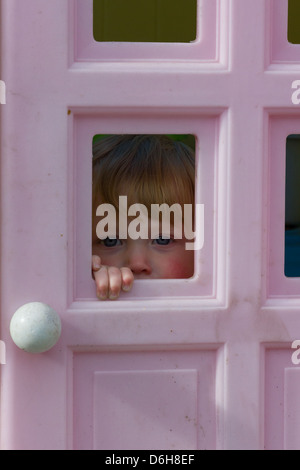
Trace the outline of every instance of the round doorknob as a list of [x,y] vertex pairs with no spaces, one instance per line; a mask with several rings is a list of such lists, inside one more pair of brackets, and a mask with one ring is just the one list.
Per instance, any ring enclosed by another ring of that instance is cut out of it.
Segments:
[[45,352],[52,348],[57,342],[61,333],[61,323],[60,318],[56,312],[49,306],[40,302],[30,302],[17,309],[10,322],[10,334],[15,344],[21,349],[30,353],[40,353]]

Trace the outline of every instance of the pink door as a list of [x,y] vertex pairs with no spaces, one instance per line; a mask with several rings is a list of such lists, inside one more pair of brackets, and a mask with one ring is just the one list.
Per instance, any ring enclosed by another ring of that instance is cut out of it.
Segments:
[[[300,375],[297,350],[300,338],[300,275],[285,276],[285,169],[287,137],[300,135],[298,92],[300,45],[287,42],[288,0],[197,0],[197,38],[191,42],[132,42],[96,41],[93,37],[93,0],[1,0],[1,78],[6,86],[6,104],[1,104],[1,344],[6,356],[1,362],[1,449],[299,449],[300,409],[299,405]],[[94,134],[142,133],[191,134],[196,137],[197,181],[196,202],[205,206],[204,245],[195,255],[195,274],[190,280],[141,280],[117,301],[98,301],[90,271],[91,255],[91,147]],[[61,336],[51,349],[42,353],[29,353],[17,347],[10,334],[10,320],[20,306],[37,301],[53,307],[61,321]]]

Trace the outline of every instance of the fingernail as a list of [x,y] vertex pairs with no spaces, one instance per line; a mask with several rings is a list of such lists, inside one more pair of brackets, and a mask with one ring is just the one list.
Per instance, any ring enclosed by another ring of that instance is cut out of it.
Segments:
[[116,300],[118,297],[119,296],[113,293],[110,293],[109,295],[109,299],[112,300]]
[[107,295],[105,294],[103,294],[99,292],[98,291],[97,296],[99,299],[100,300],[105,300],[107,299]]
[[132,286],[130,285],[124,285],[122,288],[123,291],[127,292],[131,290]]

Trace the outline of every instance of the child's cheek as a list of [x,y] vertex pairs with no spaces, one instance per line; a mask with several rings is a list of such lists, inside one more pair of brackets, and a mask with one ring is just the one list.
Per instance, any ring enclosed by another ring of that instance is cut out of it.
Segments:
[[164,272],[162,277],[168,279],[172,279],[188,278],[192,276],[194,271],[193,267],[193,263],[192,259],[191,262],[187,263],[183,260],[169,259],[167,263],[165,264],[164,268]]

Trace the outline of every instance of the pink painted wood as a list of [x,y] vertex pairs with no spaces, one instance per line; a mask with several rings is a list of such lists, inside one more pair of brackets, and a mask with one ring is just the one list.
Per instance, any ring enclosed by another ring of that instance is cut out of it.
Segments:
[[[6,104],[1,106],[1,339],[6,345],[6,364],[1,365],[1,449],[10,449],[269,449],[300,448],[295,431],[300,425],[297,397],[299,369],[291,360],[291,344],[300,334],[300,279],[283,277],[285,138],[299,130],[299,108],[291,103],[292,82],[300,78],[300,46],[286,43],[287,0],[198,0],[198,38],[190,44],[95,43],[92,38],[92,0],[1,0],[1,78],[6,83]],[[91,186],[91,140],[96,133],[193,133],[197,140],[197,202],[205,204],[205,240],[203,249],[195,254],[195,275],[191,280],[138,281],[131,293],[114,302],[98,302],[90,275]],[[63,320],[61,340],[48,352],[34,356],[18,349],[9,336],[9,322],[17,308],[29,301],[41,301],[53,307]]]

